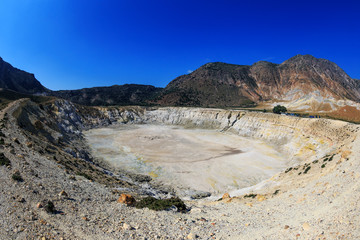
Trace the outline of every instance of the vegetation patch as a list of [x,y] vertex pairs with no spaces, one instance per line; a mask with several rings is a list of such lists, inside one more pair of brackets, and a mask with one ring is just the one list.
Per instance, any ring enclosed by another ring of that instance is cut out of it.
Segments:
[[0,153],[0,166],[10,166],[11,164],[10,160],[3,154],[5,153]]
[[287,108],[284,106],[278,105],[274,107],[272,111],[274,112],[272,113],[279,114],[287,112]]
[[24,181],[22,177],[23,176],[21,176],[19,171],[17,171],[12,175],[12,179],[19,182],[23,182]]
[[254,198],[258,195],[256,194],[248,194],[243,196],[245,197],[243,198]]
[[138,208],[148,208],[152,210],[158,211],[165,210],[169,210],[174,206],[176,207],[177,211],[182,212],[186,211],[186,206],[183,201],[179,198],[178,197],[174,197],[169,199],[157,199],[153,197],[147,197],[135,203],[135,207]]
[[280,191],[278,188],[273,194],[273,195],[277,195]]
[[305,169],[304,174],[305,174],[312,168],[309,166]]
[[47,202],[44,207],[44,208],[47,213],[51,213],[52,214],[56,213],[55,207],[52,201],[47,201]]
[[291,167],[287,169],[286,168],[285,173],[291,172],[290,171],[294,168]]

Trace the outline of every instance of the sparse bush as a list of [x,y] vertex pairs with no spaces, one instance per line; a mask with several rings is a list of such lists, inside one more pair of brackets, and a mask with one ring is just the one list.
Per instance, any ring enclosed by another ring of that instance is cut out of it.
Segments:
[[248,194],[243,196],[245,197],[243,198],[254,198],[258,195],[256,194]]
[[183,201],[179,198],[161,199],[157,199],[153,197],[147,197],[135,203],[135,207],[138,208],[144,208],[146,207],[152,210],[159,211],[164,210],[168,210],[173,206],[177,207],[177,211],[183,212],[186,210],[186,206]]
[[19,171],[17,171],[12,175],[12,179],[19,182],[23,182],[23,180],[22,176],[21,176]]
[[273,195],[277,195],[280,191],[278,188],[273,194]]
[[304,174],[305,174],[312,168],[309,166],[305,169]]
[[3,154],[5,153],[0,153],[0,166],[10,166],[11,164],[10,160]]
[[274,112],[272,113],[279,114],[287,112],[287,110],[285,106],[278,105],[274,107],[272,111]]
[[326,164],[322,164],[321,167],[321,168],[325,168]]
[[51,213],[52,214],[56,213],[55,207],[53,203],[54,202],[48,201],[47,202],[44,207],[44,208],[47,213]]

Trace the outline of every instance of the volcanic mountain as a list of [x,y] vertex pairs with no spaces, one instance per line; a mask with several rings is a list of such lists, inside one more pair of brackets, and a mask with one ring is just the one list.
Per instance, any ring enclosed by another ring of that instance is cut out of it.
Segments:
[[335,101],[342,100],[349,100],[357,102],[360,100],[360,81],[351,78],[336,64],[325,59],[316,58],[310,55],[297,55],[280,64],[276,64],[264,61],[258,62],[250,66],[246,65],[237,65],[218,62],[205,64],[195,71],[189,74],[178,77],[169,83],[157,100],[160,105],[175,105],[195,106],[218,107],[229,107],[249,105],[249,103],[259,103],[269,101],[273,101],[293,102],[315,99],[319,102],[323,102],[330,99]]

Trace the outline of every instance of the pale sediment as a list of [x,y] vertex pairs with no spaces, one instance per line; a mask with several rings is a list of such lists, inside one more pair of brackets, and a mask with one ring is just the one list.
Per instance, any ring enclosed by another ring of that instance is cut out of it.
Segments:
[[150,175],[154,180],[174,187],[178,195],[185,197],[189,197],[198,191],[221,195],[224,191],[231,191],[250,186],[269,178],[287,167],[288,159],[264,142],[239,136],[235,134],[221,132],[217,130],[193,129],[185,129],[179,126],[145,124],[139,125],[130,125],[126,124],[115,127],[95,129],[84,132],[87,141],[93,150],[93,156],[100,158],[118,168],[138,173]]

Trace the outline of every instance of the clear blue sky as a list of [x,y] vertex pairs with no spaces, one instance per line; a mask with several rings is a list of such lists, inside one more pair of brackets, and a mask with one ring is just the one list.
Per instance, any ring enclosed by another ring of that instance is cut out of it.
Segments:
[[163,87],[174,78],[195,69],[208,62],[220,61],[237,64],[252,64],[257,61],[264,60],[279,63],[297,54],[309,54],[335,62],[352,77],[360,80],[360,0],[325,1],[309,0],[295,1],[259,0],[255,1],[227,0],[218,1],[158,0],[0,0],[0,56],[14,66],[32,73],[47,87],[53,90],[68,89],[129,83],[148,84]]

